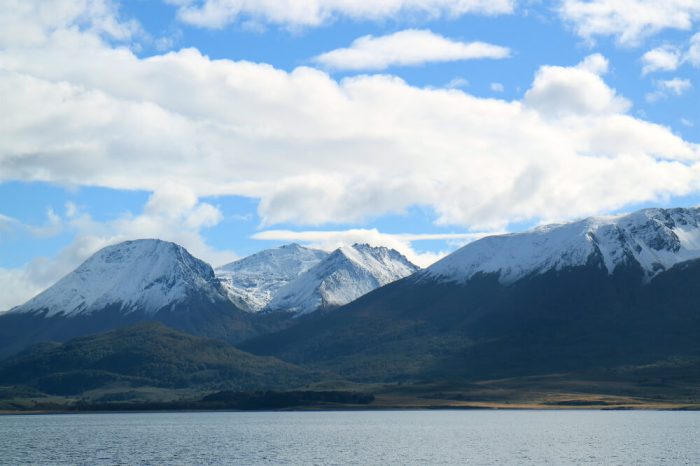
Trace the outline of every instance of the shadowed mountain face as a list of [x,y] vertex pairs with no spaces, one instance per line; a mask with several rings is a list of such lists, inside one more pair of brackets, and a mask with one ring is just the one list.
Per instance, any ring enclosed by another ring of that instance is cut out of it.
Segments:
[[271,389],[300,386],[315,380],[316,376],[307,371],[274,358],[260,357],[245,353],[226,343],[192,336],[175,331],[157,323],[143,323],[113,331],[72,340],[64,344],[44,344],[0,362],[0,379],[5,384],[27,385],[50,394],[78,394],[87,390],[118,384],[137,387],[146,386],[169,388],[225,388],[238,390]]
[[[357,380],[420,380],[475,379],[570,371],[650,362],[676,355],[699,355],[700,347],[700,261],[692,259],[698,254],[696,209],[642,211],[633,215],[540,229],[527,234],[496,237],[473,243],[426,270],[377,290],[336,311],[309,317],[294,327],[244,343],[242,348],[258,354],[271,354],[290,361],[334,371]],[[529,243],[532,250],[518,249]]]

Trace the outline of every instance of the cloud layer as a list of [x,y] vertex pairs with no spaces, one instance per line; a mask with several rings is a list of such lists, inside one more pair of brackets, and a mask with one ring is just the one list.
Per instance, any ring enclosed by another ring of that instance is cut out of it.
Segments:
[[314,58],[315,62],[327,68],[342,70],[382,70],[392,66],[414,66],[428,63],[484,59],[501,59],[506,58],[511,54],[508,48],[481,42],[464,42],[454,41],[426,30],[409,29],[397,32],[386,36],[376,37],[370,35],[361,37],[352,42],[351,47],[338,49],[324,53]]
[[259,214],[265,225],[287,222],[305,225],[359,221],[419,205],[432,207],[440,223],[472,228],[501,228],[515,221],[571,218],[697,190],[700,184],[697,146],[681,139],[666,128],[628,115],[630,104],[602,79],[608,62],[596,54],[574,67],[542,66],[521,102],[479,98],[459,90],[416,88],[393,76],[360,76],[337,81],[322,71],[302,66],[288,73],[266,64],[210,59],[192,48],[140,60],[129,49],[108,45],[94,31],[74,29],[70,24],[45,31],[41,46],[6,39],[0,54],[0,97],[5,108],[0,117],[0,178],[156,191],[169,184],[186,186],[196,195],[242,195],[260,199]]
[[563,0],[559,7],[560,16],[572,25],[576,33],[585,38],[591,39],[597,36],[614,36],[621,44],[630,45],[635,45],[645,38],[666,29],[690,30],[694,23],[700,20],[700,3],[694,0]]
[[220,28],[239,20],[269,23],[291,27],[307,27],[318,26],[333,20],[338,17],[346,17],[358,20],[371,20],[394,19],[400,15],[420,15],[427,18],[454,17],[472,13],[493,15],[512,13],[516,0],[328,0],[168,0],[178,6],[178,16],[183,22],[200,27]]

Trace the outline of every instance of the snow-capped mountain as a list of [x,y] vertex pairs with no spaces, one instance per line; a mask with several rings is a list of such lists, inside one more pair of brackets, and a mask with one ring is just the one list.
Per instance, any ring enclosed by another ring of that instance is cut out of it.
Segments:
[[68,317],[91,314],[107,308],[113,309],[118,308],[122,314],[137,312],[151,316],[162,310],[174,309],[189,299],[195,297],[213,304],[225,300],[225,295],[210,266],[189,254],[184,248],[176,244],[159,240],[147,239],[126,242],[106,247],[93,255],[77,268],[52,286],[24,304],[12,309],[10,313],[41,313],[48,317],[59,315]]
[[0,315],[0,357],[20,350],[34,343],[45,341],[66,341],[72,338],[103,332],[146,321],[157,321],[175,329],[197,335],[236,343],[268,331],[264,325],[253,321],[250,314],[238,309],[229,299],[210,265],[192,256],[182,247],[176,244],[158,240],[149,239],[125,242],[104,248],[93,255],[75,270],[29,301]]
[[498,274],[501,284],[509,284],[525,277],[553,270],[587,265],[592,263],[604,268],[611,274],[622,265],[639,266],[648,280],[682,262],[700,258],[700,208],[685,209],[647,209],[624,215],[588,218],[577,222],[544,226],[522,233],[487,237],[469,244],[436,263],[421,273],[420,279],[435,279],[451,282],[465,282],[477,274]]
[[382,247],[372,247],[363,243],[338,248],[322,261],[280,289],[267,306],[267,310],[292,312],[298,315],[305,314],[321,308],[330,308],[344,305],[377,288],[410,275],[420,269],[395,250]]
[[327,257],[329,253],[319,250],[303,247],[297,244],[291,244],[277,248],[262,251],[218,268],[214,271],[227,292],[229,299],[240,308],[249,312],[258,312],[265,308],[280,289],[317,264]]
[[[369,380],[435,380],[437,376],[494,379],[531,375],[556,374],[633,365],[646,365],[686,355],[695,358],[700,354],[700,312],[700,209],[649,209],[626,215],[588,219],[562,225],[551,225],[520,234],[495,236],[471,243],[428,268],[379,289],[342,307],[338,312],[321,313],[315,319],[300,319],[297,324],[272,335],[262,336],[242,344],[241,349],[332,370],[345,376]],[[308,296],[297,290],[290,296]]]

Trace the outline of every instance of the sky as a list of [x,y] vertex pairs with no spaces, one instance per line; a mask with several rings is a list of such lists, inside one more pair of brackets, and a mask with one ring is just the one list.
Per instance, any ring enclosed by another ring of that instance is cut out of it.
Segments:
[[520,231],[542,224],[646,208],[700,205],[700,1],[696,0],[179,0],[5,0],[0,3],[0,290],[0,311],[19,304],[55,282],[100,248],[128,239],[153,238],[175,241],[215,267],[266,248],[293,242],[326,249],[357,242],[393,247],[423,267],[483,235]]

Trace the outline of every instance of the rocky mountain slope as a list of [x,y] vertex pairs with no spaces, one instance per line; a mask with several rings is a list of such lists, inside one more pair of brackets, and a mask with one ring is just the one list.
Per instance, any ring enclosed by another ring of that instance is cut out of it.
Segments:
[[218,268],[215,272],[233,303],[243,310],[250,312],[258,312],[266,308],[279,290],[305,272],[316,265],[328,256],[328,252],[303,247],[297,244],[290,244],[278,248],[265,250]]
[[278,291],[266,308],[271,311],[281,311],[290,312],[300,315],[323,309],[338,307],[351,302],[370,291],[415,273],[419,268],[413,264],[397,251],[382,247],[374,247],[364,244],[357,244],[337,249],[322,261],[287,284]]

